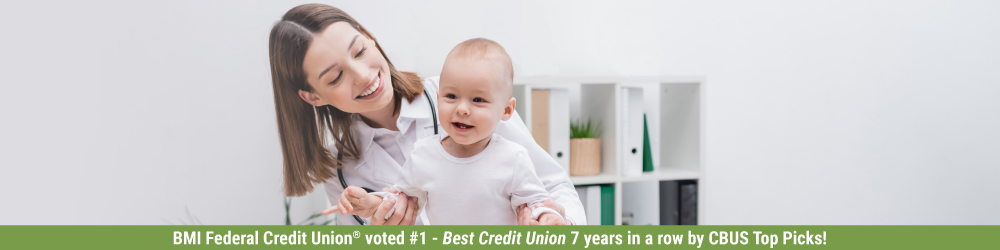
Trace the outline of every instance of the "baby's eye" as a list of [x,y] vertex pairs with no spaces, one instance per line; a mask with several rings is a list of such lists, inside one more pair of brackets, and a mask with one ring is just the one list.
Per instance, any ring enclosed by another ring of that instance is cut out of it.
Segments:
[[476,97],[475,99],[474,97],[472,101],[475,102],[485,102],[486,100],[480,97]]
[[456,99],[456,95],[452,94],[447,94],[446,93],[445,98],[452,99]]

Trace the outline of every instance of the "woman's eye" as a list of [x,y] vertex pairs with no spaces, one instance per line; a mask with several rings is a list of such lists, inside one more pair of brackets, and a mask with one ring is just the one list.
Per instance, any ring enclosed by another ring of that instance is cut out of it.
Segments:
[[456,99],[456,96],[453,94],[446,94],[445,97],[449,99]]
[[482,98],[478,97],[475,98],[474,97],[472,101],[475,102],[485,102],[486,100]]
[[333,85],[335,84],[341,79],[343,71],[341,71],[335,79],[328,84],[329,85]]
[[363,47],[355,56],[355,58],[359,57],[366,51],[366,47]]

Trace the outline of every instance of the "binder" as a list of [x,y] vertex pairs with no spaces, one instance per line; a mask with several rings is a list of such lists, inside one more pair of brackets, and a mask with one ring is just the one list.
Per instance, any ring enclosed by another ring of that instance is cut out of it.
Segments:
[[531,89],[531,113],[532,117],[530,127],[531,125],[531,133],[537,144],[548,152],[550,152],[549,144],[550,138],[550,116],[549,114],[550,110],[549,106],[550,100],[549,96],[550,92],[548,89]]
[[577,192],[583,206],[584,206],[585,211],[586,213],[587,197],[587,186],[575,186],[575,191]]
[[659,188],[660,220],[659,225],[679,225],[680,212],[679,211],[680,206],[679,189],[679,183],[676,181],[659,181]]
[[653,157],[651,144],[648,123],[646,115],[644,113],[643,118],[643,127],[644,125],[643,134],[643,167],[642,172],[653,172],[654,170]]
[[570,102],[568,89],[552,88],[549,93],[549,106],[550,110],[549,115],[550,134],[549,135],[549,153],[568,173],[569,169],[570,149]]
[[615,206],[614,187],[610,185],[601,185],[600,188],[601,212],[600,215],[600,225],[615,225]]
[[644,106],[642,89],[638,87],[621,87],[621,123],[622,127],[621,131],[623,136],[621,139],[622,144],[619,151],[622,158],[620,163],[622,176],[634,176],[641,175],[643,167],[643,142],[644,122],[643,118],[644,112]]
[[680,184],[680,201],[679,211],[680,216],[679,220],[681,225],[697,225],[697,183],[694,181],[688,181]]
[[585,203],[585,210],[587,217],[587,225],[601,225],[602,217],[602,193],[601,186],[597,185],[587,186],[587,203]]

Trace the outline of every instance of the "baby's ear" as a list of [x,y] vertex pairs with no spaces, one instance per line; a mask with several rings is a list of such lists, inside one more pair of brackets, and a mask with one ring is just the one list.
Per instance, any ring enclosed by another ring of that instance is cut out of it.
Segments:
[[509,120],[513,114],[516,106],[516,98],[512,97],[511,96],[505,108],[503,113],[502,120],[505,121]]

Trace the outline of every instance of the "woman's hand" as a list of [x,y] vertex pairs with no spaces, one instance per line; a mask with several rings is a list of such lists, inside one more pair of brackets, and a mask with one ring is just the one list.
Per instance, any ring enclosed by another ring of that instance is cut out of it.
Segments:
[[[398,190],[391,188],[384,188],[380,191],[399,194],[399,202],[392,200],[384,203],[379,207],[377,209],[371,220],[371,225],[414,225],[416,219],[418,215],[419,208],[415,197],[409,197],[404,193],[399,193]],[[387,221],[384,216],[391,210],[394,205],[395,209],[393,214]]]
[[343,191],[337,204],[323,211],[323,215],[339,212],[343,215],[351,214],[363,217],[370,217],[378,204],[382,203],[382,196],[368,194],[364,189],[354,186],[349,186]]
[[561,216],[566,219],[566,215],[563,206],[557,203],[556,203],[550,199],[544,199],[541,204],[535,206],[538,207],[542,207],[542,206],[550,208],[556,210],[559,214]]
[[526,204],[520,204],[516,210],[517,213],[516,218],[517,216],[517,225],[537,225],[538,221],[536,220],[531,219],[531,209],[527,208]]
[[538,224],[541,225],[565,225],[565,222],[563,218],[555,214],[549,213],[544,213],[539,216],[538,220]]
[[[517,212],[517,219],[518,225],[562,225],[568,223],[568,221],[563,221],[557,224],[557,222],[553,220],[545,220],[531,219],[531,209],[525,204],[523,204],[518,207]],[[550,199],[547,199],[540,203],[535,206],[538,207],[547,207],[558,211],[563,218],[566,218],[564,208],[561,204],[556,203]]]

